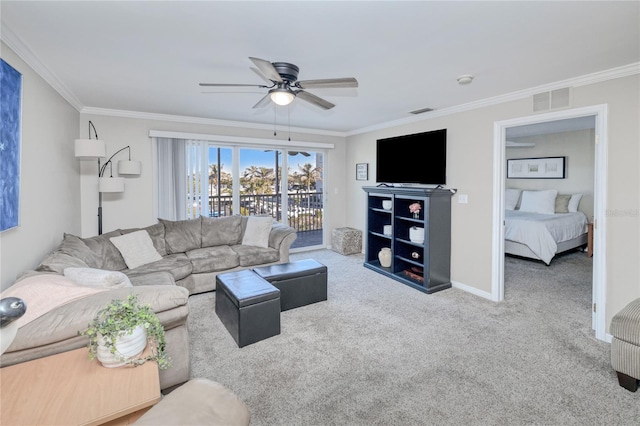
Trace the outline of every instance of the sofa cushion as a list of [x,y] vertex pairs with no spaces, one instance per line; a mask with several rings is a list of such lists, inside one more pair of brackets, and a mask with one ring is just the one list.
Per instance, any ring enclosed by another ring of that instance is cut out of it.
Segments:
[[101,260],[100,264],[92,266],[99,269],[114,270],[121,270],[126,268],[126,264],[118,249],[111,243],[110,238],[121,235],[121,230],[117,230],[104,234],[82,239],[82,240],[94,253]]
[[246,267],[279,261],[279,250],[254,246],[244,245],[235,245],[231,247],[238,255],[239,257],[240,266]]
[[60,251],[56,250],[43,259],[39,266],[35,268],[35,271],[40,272],[51,272],[62,275],[66,267],[89,267],[87,264],[78,258]]
[[233,268],[240,265],[239,255],[227,245],[222,246],[208,247],[189,251],[186,254],[193,266],[193,273],[214,272]]
[[242,228],[241,226],[242,220],[240,216],[233,216],[217,218],[201,217],[202,223],[202,247],[209,247],[225,245],[232,245],[240,243],[242,236]]
[[102,263],[102,260],[84,243],[80,237],[70,234],[64,233],[63,241],[57,249],[57,250],[61,252],[77,258],[81,260],[89,266],[92,267],[96,267]]
[[165,241],[167,254],[184,253],[190,250],[196,249],[201,247],[202,236],[201,227],[201,218],[187,220],[173,221],[162,219],[158,219],[165,226]]
[[170,272],[166,271],[160,271],[156,272],[151,272],[141,275],[133,276],[129,277],[132,285],[134,286],[155,285],[176,285],[175,280]]
[[110,238],[110,240],[118,249],[123,257],[129,269],[133,269],[140,266],[157,261],[163,258],[157,251],[149,235],[145,229]]
[[167,254],[166,250],[165,237],[165,229],[164,224],[160,222],[152,225],[141,229],[146,230],[149,235],[150,236],[154,246],[160,255],[163,256]]
[[192,273],[192,265],[185,253],[178,253],[176,254],[168,255],[155,262],[149,263],[133,269],[126,269],[122,271],[131,278],[149,273],[165,271],[170,273],[176,281],[184,278]]
[[242,240],[242,245],[247,245],[268,248],[269,236],[273,222],[273,218],[269,216],[250,216],[247,220],[246,228]]

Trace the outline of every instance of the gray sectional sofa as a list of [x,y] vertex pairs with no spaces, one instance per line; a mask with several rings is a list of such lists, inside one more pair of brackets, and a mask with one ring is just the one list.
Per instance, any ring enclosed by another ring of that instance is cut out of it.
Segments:
[[[232,216],[220,218],[200,218],[181,221],[161,220],[156,224],[143,228],[120,230],[88,238],[65,234],[62,243],[34,269],[21,275],[14,286],[25,280],[35,277],[46,280],[47,274],[64,275],[67,268],[92,271],[118,271],[128,277],[132,287],[110,289],[73,300],[46,313],[20,327],[14,340],[0,359],[0,366],[6,366],[86,346],[87,338],[78,334],[104,305],[114,299],[125,298],[130,291],[137,293],[140,302],[151,305],[165,328],[167,340],[167,348],[173,364],[169,369],[160,371],[161,388],[166,389],[188,381],[190,372],[188,323],[188,295],[215,290],[216,274],[289,261],[289,250],[296,237],[295,229],[266,218]],[[131,246],[127,252],[116,238],[140,235],[144,230],[151,240],[147,246]],[[133,262],[140,263],[140,255],[146,263],[130,268]],[[145,260],[144,250],[148,251],[152,243],[152,247]],[[30,300],[25,300],[28,313]]]
[[[269,230],[265,235],[264,246],[242,243],[246,241],[245,234],[250,217],[245,216],[231,216],[219,218],[200,217],[196,219],[177,221],[159,219],[159,223],[143,228],[119,230],[88,238],[82,238],[66,233],[61,245],[41,262],[35,271],[62,274],[67,267],[85,267],[116,271],[121,271],[129,277],[134,285],[152,284],[157,278],[156,272],[168,272],[179,286],[186,287],[190,295],[215,290],[215,278],[218,273],[246,269],[255,266],[289,262],[289,250],[296,237],[295,229],[273,221],[266,217],[252,219],[269,221]],[[111,238],[134,232],[134,231],[145,230],[151,238],[154,247],[161,257],[160,260],[129,269],[119,249],[111,242]]]

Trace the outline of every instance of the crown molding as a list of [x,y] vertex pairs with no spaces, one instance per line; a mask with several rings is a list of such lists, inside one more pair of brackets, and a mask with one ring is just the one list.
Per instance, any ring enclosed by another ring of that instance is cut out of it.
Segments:
[[[159,121],[209,125],[238,128],[262,130],[274,130],[274,126],[270,125],[250,122],[229,121],[225,120],[171,115],[130,111],[88,107],[84,107],[79,112],[83,114],[88,114],[108,116]],[[289,132],[340,137],[345,137],[346,133],[325,130],[282,126],[276,126],[275,129],[284,132]]]
[[0,39],[26,63],[44,80],[78,111],[82,111],[83,105],[80,101],[59,79],[55,74],[34,55],[32,51],[10,28],[2,19],[0,26]]
[[636,62],[631,64],[599,72],[564,80],[498,96],[484,99],[422,114],[418,117],[413,116],[347,132],[347,136],[353,136],[355,135],[423,121],[444,116],[499,104],[529,97],[535,94],[567,87],[578,87],[624,77],[640,74],[640,62]]

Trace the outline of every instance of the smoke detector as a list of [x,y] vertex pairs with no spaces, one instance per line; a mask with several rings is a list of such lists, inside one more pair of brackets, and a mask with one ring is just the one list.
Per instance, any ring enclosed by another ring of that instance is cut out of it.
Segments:
[[457,80],[460,85],[466,85],[471,83],[474,77],[475,76],[469,75],[462,75],[458,77]]

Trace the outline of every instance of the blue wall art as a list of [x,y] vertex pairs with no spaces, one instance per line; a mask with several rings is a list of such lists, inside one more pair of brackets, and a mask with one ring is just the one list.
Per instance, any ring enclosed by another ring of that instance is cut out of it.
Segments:
[[21,133],[21,97],[22,75],[0,58],[0,232],[18,226],[19,222],[20,178],[20,159],[21,149],[20,145]]

